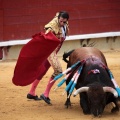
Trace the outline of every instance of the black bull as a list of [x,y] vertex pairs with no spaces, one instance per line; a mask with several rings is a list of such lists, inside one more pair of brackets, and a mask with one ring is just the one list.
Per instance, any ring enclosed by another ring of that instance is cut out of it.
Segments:
[[[77,61],[86,60],[86,61],[77,82],[76,89],[80,89],[75,93],[80,95],[80,104],[83,110],[83,113],[86,114],[93,114],[94,116],[98,116],[102,115],[103,112],[106,105],[112,102],[114,103],[114,107],[112,108],[111,112],[115,112],[119,111],[118,101],[116,95],[115,96],[116,92],[113,82],[111,80],[110,76],[104,66],[108,67],[107,66],[107,63],[105,58],[102,52],[99,50],[95,48],[91,47],[83,47],[71,51],[67,53],[64,53],[63,58],[64,61],[67,62],[67,68],[76,63]],[[67,108],[70,106],[71,106],[70,97],[68,97],[65,103],[65,104]],[[74,74],[70,75],[66,82],[67,86],[69,82],[73,75]],[[100,72],[96,74],[95,75],[93,71],[94,71],[96,69]],[[69,60],[65,59],[69,56]],[[67,97],[68,95],[70,93],[67,93]]]

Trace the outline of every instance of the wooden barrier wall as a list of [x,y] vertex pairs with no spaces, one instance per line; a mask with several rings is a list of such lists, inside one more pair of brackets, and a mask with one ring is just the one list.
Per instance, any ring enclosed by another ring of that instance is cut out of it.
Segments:
[[59,0],[9,0],[0,0],[0,41],[18,40],[22,40],[27,38],[31,38],[32,35],[41,31],[43,31],[44,25],[50,21],[56,13],[58,11],[65,10],[69,12],[70,16],[69,25],[70,23],[70,35],[83,34],[96,33],[107,32],[116,31],[120,31],[120,0]]

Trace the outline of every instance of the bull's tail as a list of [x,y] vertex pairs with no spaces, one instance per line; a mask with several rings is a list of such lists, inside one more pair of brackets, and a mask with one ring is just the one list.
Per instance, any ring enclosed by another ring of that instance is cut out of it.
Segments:
[[63,56],[63,60],[67,63],[70,62],[66,59],[69,55],[70,57],[70,54],[75,50],[72,50],[66,53],[64,52]]

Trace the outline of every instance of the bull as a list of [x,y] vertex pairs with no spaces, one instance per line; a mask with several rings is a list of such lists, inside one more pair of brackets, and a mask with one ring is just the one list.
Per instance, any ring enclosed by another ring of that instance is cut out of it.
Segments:
[[[104,54],[99,50],[97,48],[91,47],[83,47],[71,51],[67,53],[64,53],[63,58],[64,61],[67,62],[67,68],[71,67],[74,64],[78,61],[86,60],[85,61],[83,68],[79,77],[75,88],[77,89],[74,94],[75,97],[78,93],[79,94],[80,100],[80,104],[84,114],[91,114],[95,116],[101,116],[103,112],[106,105],[112,102],[114,105],[112,109],[111,108],[111,112],[115,112],[119,111],[119,108],[117,92],[116,93],[115,87],[106,68],[108,67]],[[67,108],[72,105],[71,104],[70,97],[68,97],[69,93],[67,91],[67,99],[65,103],[65,105]],[[68,78],[66,82],[66,84],[67,86],[71,79],[74,74],[74,72],[72,72],[72,73]],[[69,60],[67,60],[67,57],[69,57]],[[95,70],[99,71],[95,73]]]

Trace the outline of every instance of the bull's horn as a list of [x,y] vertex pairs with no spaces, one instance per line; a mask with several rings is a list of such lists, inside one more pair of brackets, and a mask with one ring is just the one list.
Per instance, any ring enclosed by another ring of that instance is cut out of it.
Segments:
[[89,88],[90,87],[82,87],[78,89],[73,93],[74,98],[77,94],[78,94],[82,92],[87,92]]
[[116,97],[117,98],[118,97],[118,93],[117,92],[114,88],[110,87],[103,87],[104,92],[109,92],[113,94],[115,98]]

